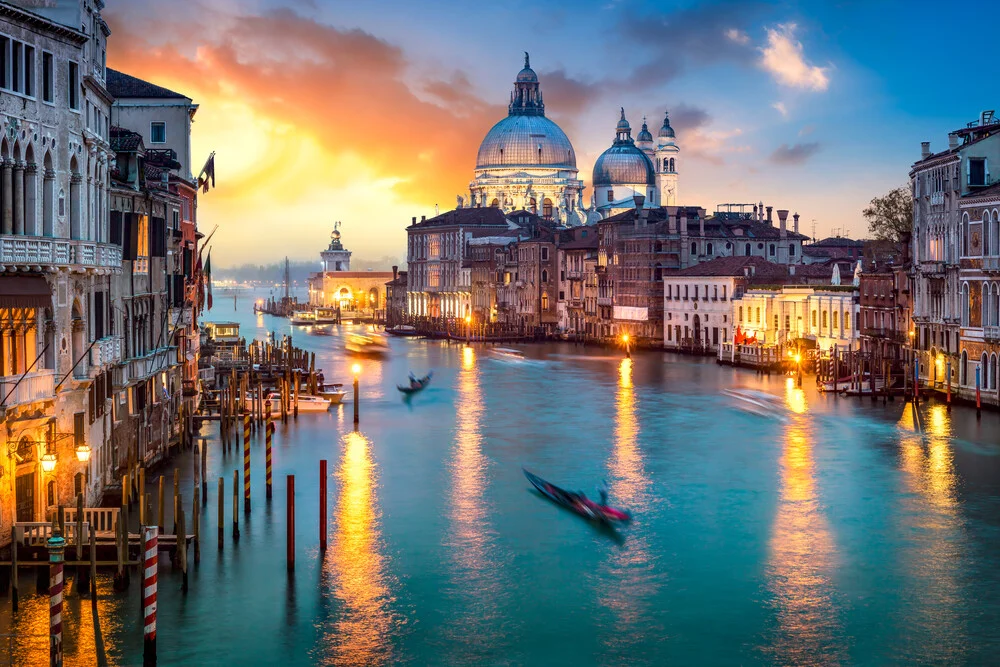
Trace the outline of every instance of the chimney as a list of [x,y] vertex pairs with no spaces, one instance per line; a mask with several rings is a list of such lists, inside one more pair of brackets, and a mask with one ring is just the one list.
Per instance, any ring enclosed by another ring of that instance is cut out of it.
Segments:
[[793,216],[793,230],[797,235],[799,232],[799,219],[800,215],[796,212]]
[[931,155],[930,148],[930,141],[921,142],[921,159],[927,159]]
[[645,196],[640,194],[634,194],[633,197],[634,206],[636,210],[643,208],[644,203],[645,199]]
[[948,138],[948,142],[949,150],[953,150],[958,148],[959,143],[959,139],[957,134],[953,133],[949,133]]
[[424,222],[426,218],[426,216],[425,215],[421,215],[421,222]]
[[787,219],[789,211],[783,209],[777,211],[779,219],[780,232],[779,233],[781,238],[787,237]]
[[703,238],[705,235],[704,223],[704,219],[700,216],[699,217],[699,236]]
[[679,212],[672,215],[668,210],[666,215],[668,223],[668,233],[677,233],[678,229]]
[[392,268],[393,277],[393,281],[397,280],[398,276],[398,266],[393,265]]
[[766,206],[766,221],[769,226],[773,226],[773,222],[772,215],[773,206]]
[[764,206],[762,200],[757,207],[757,221],[762,222],[764,218]]
[[416,225],[417,220],[416,216],[413,216],[412,219],[412,223],[410,223]]

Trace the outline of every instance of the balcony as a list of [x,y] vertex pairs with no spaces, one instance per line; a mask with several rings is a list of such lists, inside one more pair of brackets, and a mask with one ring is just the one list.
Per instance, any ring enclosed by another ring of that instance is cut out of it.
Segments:
[[983,326],[983,333],[984,339],[996,342],[1000,342],[1000,326],[993,325],[989,326]]
[[0,406],[8,408],[54,398],[54,370],[48,369],[25,374],[22,379],[22,375],[0,376]]
[[982,262],[982,271],[990,273],[1000,273],[1000,256],[995,257],[983,257]]
[[613,306],[613,301],[612,297],[597,297],[597,304],[600,306]]
[[920,272],[929,276],[943,276],[945,273],[945,262],[941,261],[922,261],[920,265]]
[[167,347],[152,352],[143,357],[129,359],[125,365],[122,381],[124,385],[145,380],[156,373],[167,370],[176,362],[176,347]]
[[115,336],[109,336],[96,341],[90,350],[90,366],[93,368],[98,368],[102,366],[109,366],[120,362],[122,355],[122,341],[121,337]]
[[69,268],[80,267],[84,268],[120,270],[122,261],[121,248],[116,245],[89,241],[27,236],[5,235],[0,238],[0,270],[14,268],[24,271],[38,271],[45,267]]
[[578,270],[570,270],[566,272],[567,280],[583,280],[583,272]]
[[902,344],[906,342],[907,337],[905,333],[889,328],[863,328],[861,333],[864,337],[884,339],[893,342]]

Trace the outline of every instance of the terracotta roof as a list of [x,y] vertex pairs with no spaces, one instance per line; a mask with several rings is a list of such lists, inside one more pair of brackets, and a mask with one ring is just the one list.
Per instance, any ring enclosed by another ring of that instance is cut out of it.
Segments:
[[111,148],[116,152],[136,152],[143,143],[142,138],[140,134],[124,128],[116,126],[112,126],[110,130],[111,138]]
[[114,98],[159,98],[190,99],[186,96],[108,67],[107,69],[106,81],[108,90]]
[[1000,180],[990,186],[972,191],[961,197],[963,199],[985,196],[991,196],[1000,195]]
[[856,240],[845,237],[828,237],[826,238],[806,246],[806,248],[840,247],[855,247],[859,248],[863,247],[865,242],[862,240]]
[[[709,277],[744,276],[747,268],[752,268],[754,277],[760,278],[765,276],[782,281],[789,274],[787,266],[773,263],[757,256],[729,256],[718,258],[676,271],[670,275],[685,277]],[[796,265],[796,271],[800,268]]]
[[467,226],[478,226],[507,227],[507,221],[505,215],[499,208],[487,207],[480,208],[464,208],[451,210],[431,218],[419,221],[409,226],[419,228],[423,227],[456,225]]

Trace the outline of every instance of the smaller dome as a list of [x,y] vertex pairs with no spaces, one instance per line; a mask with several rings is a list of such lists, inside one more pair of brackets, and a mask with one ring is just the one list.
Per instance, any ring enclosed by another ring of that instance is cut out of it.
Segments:
[[673,129],[670,125],[668,112],[665,112],[665,117],[662,125],[658,133],[658,137],[663,138],[675,138],[675,133]]
[[647,124],[644,117],[642,126],[640,131],[637,137],[637,142],[652,142],[653,138],[650,132],[649,132]]
[[538,82],[538,78],[535,72],[530,68],[529,55],[526,51],[525,54],[525,62],[524,67],[518,74],[516,78],[516,82],[531,82],[536,83]]
[[655,172],[652,162],[641,150],[631,143],[616,143],[599,156],[594,166],[592,182],[594,188],[598,187],[618,185],[655,185]]

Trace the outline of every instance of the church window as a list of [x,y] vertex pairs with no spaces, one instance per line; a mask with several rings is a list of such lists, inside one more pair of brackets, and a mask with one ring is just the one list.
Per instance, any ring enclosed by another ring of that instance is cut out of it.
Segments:
[[607,190],[607,200],[609,203],[614,201],[614,193],[612,189],[608,189],[610,190]]
[[816,328],[817,324],[817,312],[816,310],[812,310],[812,327]]
[[553,207],[551,199],[545,198],[543,201],[543,217],[547,218],[551,218],[553,214]]
[[671,158],[669,162],[669,171],[672,172],[675,170],[675,162],[674,158]]
[[697,255],[697,243],[692,241],[691,246],[691,254],[693,255]]
[[529,201],[529,210],[533,213],[537,213],[537,204],[536,200],[533,196]]
[[756,309],[756,323],[759,324],[761,323],[761,314],[760,309],[758,306]]

